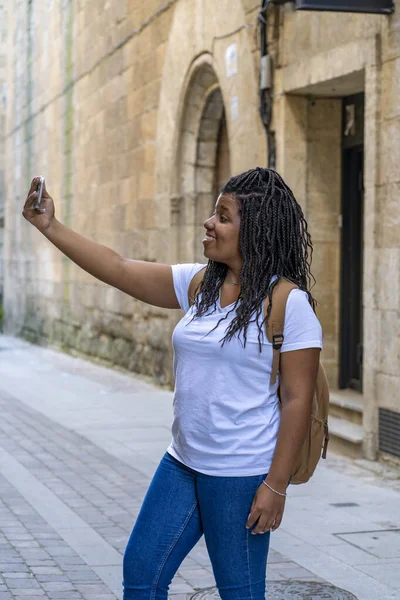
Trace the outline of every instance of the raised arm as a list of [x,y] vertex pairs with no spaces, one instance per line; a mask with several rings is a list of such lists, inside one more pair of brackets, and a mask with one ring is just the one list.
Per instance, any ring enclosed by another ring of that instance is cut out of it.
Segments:
[[178,309],[180,307],[175,294],[172,275],[172,269],[170,265],[141,261],[131,260],[123,257],[111,249],[95,242],[71,230],[56,219],[53,200],[44,187],[40,210],[35,210],[31,206],[37,195],[36,189],[39,178],[34,178],[22,214],[32,224],[64,254],[83,269],[101,281],[119,289],[133,297],[149,304],[165,308]]

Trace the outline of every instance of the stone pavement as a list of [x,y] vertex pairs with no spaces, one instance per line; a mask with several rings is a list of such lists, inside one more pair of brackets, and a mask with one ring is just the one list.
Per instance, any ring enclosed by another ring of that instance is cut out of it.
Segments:
[[[0,600],[47,598],[57,600],[109,600],[121,597],[121,564],[122,554],[151,477],[170,440],[172,412],[172,394],[140,379],[10,337],[0,337]],[[280,529],[272,535],[267,580],[270,600],[302,599],[361,600],[400,600],[400,474],[365,461],[352,461],[331,455],[306,486],[290,486],[285,516]],[[203,538],[184,560],[170,587],[170,598],[183,600],[197,593],[215,597],[215,582]]]

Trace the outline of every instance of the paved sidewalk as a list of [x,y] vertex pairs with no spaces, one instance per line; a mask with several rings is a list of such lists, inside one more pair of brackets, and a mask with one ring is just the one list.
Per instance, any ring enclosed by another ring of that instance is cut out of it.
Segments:
[[[0,600],[47,598],[58,600],[109,600],[121,597],[121,557],[151,477],[170,440],[173,395],[142,380],[9,337],[0,335]],[[379,465],[330,456],[307,486],[290,486],[285,518],[280,529],[272,535],[267,579],[274,599],[278,588],[306,589],[306,582],[328,583],[353,593],[360,600],[400,600],[400,481],[392,471],[383,472]],[[216,586],[203,538],[183,562],[170,587],[170,598],[182,600],[203,589]],[[346,598],[339,592],[335,595],[311,595],[306,598]],[[278,598],[301,598],[305,596],[282,595]]]

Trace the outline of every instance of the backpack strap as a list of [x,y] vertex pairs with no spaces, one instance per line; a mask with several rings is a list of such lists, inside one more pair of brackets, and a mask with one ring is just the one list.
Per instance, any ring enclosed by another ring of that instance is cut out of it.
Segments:
[[196,294],[196,290],[198,286],[203,279],[205,274],[205,271],[206,267],[205,267],[199,271],[192,279],[189,285],[188,294],[189,307],[192,306],[195,300]]
[[[284,324],[287,299],[290,293],[294,289],[298,289],[298,286],[285,278],[281,278],[276,285],[273,291],[273,297],[271,313],[267,324],[266,325],[266,330],[268,341],[273,344],[273,360],[271,376],[271,383],[273,386],[276,382],[276,379],[279,368],[280,352],[284,339]],[[264,317],[266,317],[269,304],[268,297],[264,304]]]

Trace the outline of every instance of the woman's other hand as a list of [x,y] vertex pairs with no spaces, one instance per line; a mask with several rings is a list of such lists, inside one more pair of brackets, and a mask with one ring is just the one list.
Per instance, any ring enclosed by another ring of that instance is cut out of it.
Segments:
[[280,526],[284,511],[286,498],[277,494],[271,490],[262,483],[256,492],[246,524],[246,528],[250,529],[257,521],[257,524],[251,533],[254,534],[264,533],[270,530],[274,531]]

